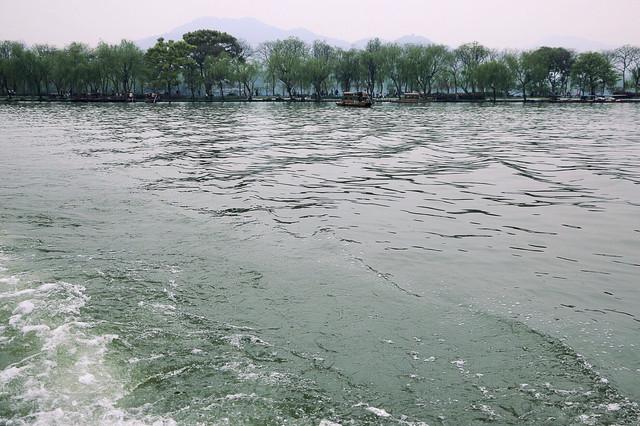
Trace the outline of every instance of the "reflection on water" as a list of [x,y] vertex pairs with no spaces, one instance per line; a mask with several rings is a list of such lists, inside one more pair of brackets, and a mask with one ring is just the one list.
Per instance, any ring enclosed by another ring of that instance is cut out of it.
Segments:
[[471,424],[475,423],[632,424],[638,419],[640,301],[636,289],[640,269],[640,192],[640,107],[635,105],[475,105],[377,106],[370,110],[343,110],[329,105],[219,104],[213,105],[0,105],[0,346],[0,418],[13,422],[41,423],[134,422],[305,423]]

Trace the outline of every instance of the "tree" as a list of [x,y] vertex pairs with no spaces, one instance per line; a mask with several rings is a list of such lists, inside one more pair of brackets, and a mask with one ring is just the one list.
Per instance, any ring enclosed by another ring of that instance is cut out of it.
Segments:
[[205,91],[208,97],[212,95],[212,87],[215,82],[206,78],[205,63],[210,58],[215,59],[223,55],[232,59],[243,58],[244,48],[240,42],[234,37],[228,33],[212,30],[202,30],[190,32],[183,35],[183,40],[190,45],[194,46],[190,56],[194,60],[198,67],[205,86]]
[[157,87],[165,87],[167,95],[171,96],[172,87],[176,86],[180,81],[181,72],[187,61],[188,55],[192,50],[192,46],[183,41],[171,41],[165,42],[163,38],[159,38],[157,42],[154,46],[147,50],[144,59],[149,74],[149,78],[152,84]]
[[[144,54],[132,41],[122,40],[119,45],[115,46],[115,61],[114,72],[118,81],[121,85],[123,93],[128,93],[132,91],[136,79],[140,76],[144,61]],[[177,48],[185,52],[188,50],[180,44]],[[175,52],[178,54],[181,52]]]
[[632,80],[633,81],[636,95],[639,93],[640,87],[640,64],[638,64],[631,70]]
[[384,65],[385,59],[382,53],[382,43],[379,38],[369,40],[365,49],[361,55],[361,60],[366,72],[366,88],[370,96],[373,96],[375,90],[375,86],[378,81],[384,80],[384,74],[382,69]]
[[284,85],[290,98],[292,97],[292,92],[296,84],[301,80],[304,62],[308,55],[308,49],[304,42],[297,38],[292,37],[284,40],[279,40],[273,43],[270,50],[267,65],[268,70]]
[[532,52],[527,51],[525,52],[507,52],[503,58],[511,73],[514,80],[522,94],[524,103],[527,101],[527,92],[533,90],[533,86],[542,81],[546,78],[546,70],[541,67],[539,63],[535,61],[535,57]]
[[5,93],[13,92],[17,93],[20,87],[23,87],[23,93],[26,89],[26,82],[24,77],[25,73],[23,59],[26,52],[26,48],[22,43],[11,41],[5,41],[0,46],[0,77]]
[[207,57],[204,64],[205,80],[213,83],[219,88],[221,99],[224,100],[224,84],[229,81],[232,75],[232,62],[230,57],[226,54],[222,54],[216,57]]
[[414,73],[416,82],[424,95],[431,94],[436,76],[444,70],[446,66],[447,56],[447,48],[443,45],[430,45],[428,46],[408,46],[408,52],[409,62],[414,68]]
[[383,65],[384,75],[388,76],[395,88],[396,95],[400,99],[404,87],[410,78],[410,68],[409,63],[410,59],[405,48],[395,43],[382,46],[381,54],[384,59]]
[[305,63],[304,68],[304,74],[313,87],[316,100],[320,100],[322,91],[324,92],[326,82],[329,78],[334,68],[335,57],[335,53],[334,49],[326,43],[321,41],[315,41],[311,49],[311,54]]
[[260,74],[260,66],[257,62],[251,61],[239,61],[235,60],[234,64],[236,80],[241,83],[246,93],[248,93],[248,99],[251,100],[255,89],[255,84]]
[[533,59],[539,66],[545,70],[545,77],[548,84],[549,93],[553,96],[566,92],[573,63],[575,59],[575,52],[562,48],[540,47],[532,53]]
[[507,65],[502,61],[496,60],[492,60],[479,65],[475,71],[477,83],[486,91],[487,87],[491,89],[493,102],[496,102],[496,98],[497,92],[506,93],[513,85],[513,75]]
[[626,91],[626,73],[632,66],[640,61],[640,48],[629,45],[625,45],[614,50],[611,54],[613,62],[621,73],[622,77],[622,91]]
[[271,92],[272,96],[275,96],[275,92],[277,81],[274,71],[269,65],[269,60],[273,50],[274,42],[268,41],[260,44],[255,51],[256,56],[258,56],[264,66],[263,72],[265,77],[265,82],[270,82],[271,88]]
[[195,101],[195,94],[198,89],[202,83],[202,79],[199,66],[193,58],[190,57],[186,59],[182,69],[182,74],[185,84],[191,93],[191,97],[192,101]]
[[48,77],[51,64],[51,53],[55,50],[46,45],[35,45],[32,49],[24,50],[20,59],[22,63],[21,67],[25,81],[37,95],[41,99],[43,90],[47,91],[49,78]]
[[343,92],[347,92],[351,90],[351,86],[359,79],[361,72],[361,66],[359,52],[355,49],[351,49],[347,51],[343,50],[338,50],[336,53],[336,59],[334,65],[334,75]]
[[489,58],[490,50],[476,42],[461,45],[453,52],[460,65],[460,72],[463,83],[462,89],[467,93],[470,87],[471,92],[475,92],[478,85],[476,71],[479,66]]
[[612,65],[603,54],[595,52],[588,52],[579,54],[572,68],[572,78],[583,94],[587,89],[590,95],[595,95],[598,88],[604,89],[606,86],[617,80],[615,72]]

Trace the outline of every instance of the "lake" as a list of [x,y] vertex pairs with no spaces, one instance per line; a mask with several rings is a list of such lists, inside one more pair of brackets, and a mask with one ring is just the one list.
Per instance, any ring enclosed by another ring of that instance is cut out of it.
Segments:
[[377,105],[370,109],[342,109],[330,104],[84,104],[0,104],[0,423],[17,424],[340,424],[637,424],[640,414],[640,132],[640,104],[570,105],[473,104]]

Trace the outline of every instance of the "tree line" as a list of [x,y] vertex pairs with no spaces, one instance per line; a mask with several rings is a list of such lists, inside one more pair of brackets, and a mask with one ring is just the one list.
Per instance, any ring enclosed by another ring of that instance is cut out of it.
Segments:
[[640,48],[628,45],[609,51],[580,53],[560,47],[544,47],[523,51],[491,49],[476,42],[464,44],[454,49],[441,45],[401,45],[373,39],[362,49],[339,49],[319,40],[309,45],[296,38],[266,42],[254,49],[229,34],[213,30],[200,30],[184,34],[181,41],[158,39],[154,46],[144,51],[128,40],[113,45],[101,42],[95,49],[81,43],[72,43],[62,49],[47,45],[26,46],[20,42],[0,41],[0,95],[17,94],[43,96],[52,93],[62,96],[85,94],[141,94],[152,91],[171,96],[190,96],[194,98],[223,98],[230,92],[251,99],[255,94],[293,96],[306,94],[318,99],[342,91],[365,91],[374,96],[382,94],[396,96],[409,92],[417,92],[426,97],[435,94],[487,94],[493,97],[515,95],[526,97],[563,96],[570,93],[586,95],[617,91],[638,93],[640,89]]

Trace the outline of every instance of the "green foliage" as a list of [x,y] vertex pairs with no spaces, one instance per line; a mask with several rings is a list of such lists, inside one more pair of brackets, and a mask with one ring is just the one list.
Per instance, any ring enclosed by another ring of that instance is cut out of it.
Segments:
[[415,75],[414,69],[411,65],[411,59],[407,49],[397,44],[387,44],[382,47],[380,54],[384,59],[382,66],[382,73],[388,77],[393,84],[397,96],[400,97],[404,91],[406,85],[412,80]]
[[248,96],[248,99],[252,99],[255,88],[255,84],[261,72],[261,67],[259,63],[248,61],[239,61],[237,60],[233,62],[234,70],[235,80],[239,82],[243,87]]
[[457,66],[457,70],[459,73],[459,82],[462,88],[466,93],[467,91],[476,92],[478,87],[477,70],[479,66],[489,59],[490,50],[476,42],[461,45],[453,52],[454,56],[453,63]]
[[275,77],[282,82],[291,98],[294,87],[303,80],[304,74],[303,75],[305,61],[308,57],[309,51],[304,42],[299,39],[293,37],[285,40],[279,40],[273,43],[267,62],[267,68]]
[[172,88],[179,83],[179,78],[186,63],[189,55],[194,50],[192,46],[183,41],[171,41],[165,42],[163,38],[159,38],[156,44],[146,52],[144,60],[146,65],[149,79],[152,86],[157,88],[166,87],[166,93],[170,96]]
[[231,80],[232,70],[232,61],[229,55],[225,54],[221,54],[216,57],[207,57],[204,64],[204,80],[219,87],[221,99],[224,99],[224,84]]
[[243,59],[244,48],[240,42],[234,37],[228,33],[212,30],[197,30],[199,31],[190,32],[183,35],[183,40],[193,47],[190,56],[197,65],[200,71],[201,78],[204,83],[207,96],[212,96],[212,87],[216,82],[207,77],[205,62],[214,60],[224,55],[233,59]]
[[311,50],[311,54],[305,61],[303,69],[303,73],[307,80],[313,87],[316,99],[320,99],[322,93],[326,89],[325,84],[331,75],[335,67],[336,59],[335,49],[324,42],[320,41],[316,41],[313,45]]
[[382,43],[378,37],[369,41],[365,49],[361,54],[361,63],[363,64],[365,71],[365,82],[367,91],[371,97],[374,93],[376,84],[384,81],[385,75],[384,71],[385,63],[385,56],[384,56]]
[[41,96],[56,90],[61,95],[91,93],[99,94],[139,92],[146,90],[163,91],[170,94],[176,89],[189,91],[193,100],[203,87],[210,100],[214,86],[223,98],[225,87],[234,84],[251,99],[258,83],[274,95],[280,89],[292,96],[297,89],[303,94],[310,88],[317,99],[337,86],[344,91],[365,90],[372,95],[377,91],[395,92],[399,96],[404,92],[417,90],[426,96],[436,91],[448,93],[486,91],[497,93],[515,89],[524,97],[559,95],[574,87],[589,93],[630,86],[638,92],[640,83],[640,48],[626,45],[610,52],[577,54],[564,48],[542,47],[531,51],[498,53],[476,42],[464,44],[453,50],[441,45],[408,45],[386,44],[376,38],[369,41],[364,49],[340,50],[318,40],[310,46],[296,38],[265,42],[254,51],[245,43],[226,33],[212,30],[200,30],[185,34],[180,42],[160,40],[145,53],[133,43],[125,40],[113,45],[101,43],[94,49],[80,43],[73,43],[61,49],[41,44],[29,47],[18,42],[0,41],[0,94],[6,95],[15,93]]
[[412,46],[408,46],[407,51],[408,60],[411,71],[410,73],[414,78],[417,85],[424,95],[430,94],[435,83],[437,76],[445,72],[449,53],[445,45],[431,45],[427,46],[417,45]]
[[361,57],[359,53],[356,49],[351,49],[347,51],[341,50],[337,50],[335,59],[333,72],[338,83],[343,91],[350,91],[353,84],[359,86],[363,75],[363,67],[361,61]]
[[598,88],[604,89],[608,86],[613,86],[617,80],[617,76],[612,65],[606,56],[600,53],[594,52],[587,52],[579,55],[575,61],[572,68],[572,78],[576,86],[584,93],[588,91],[590,95],[595,95]]
[[540,47],[540,48],[531,53],[532,59],[543,71],[545,75],[547,92],[553,95],[558,95],[567,91],[570,76],[573,63],[575,60],[575,52],[563,48]]
[[475,78],[478,85],[485,91],[491,89],[493,100],[495,102],[497,92],[505,93],[508,92],[513,86],[514,79],[512,71],[504,61],[492,60],[478,65],[475,71]]

